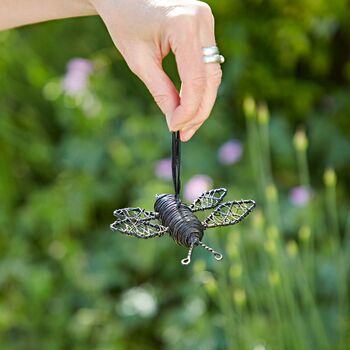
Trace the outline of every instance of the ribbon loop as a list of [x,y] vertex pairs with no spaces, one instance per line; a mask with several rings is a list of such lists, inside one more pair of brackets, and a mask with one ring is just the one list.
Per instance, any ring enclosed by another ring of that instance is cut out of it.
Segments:
[[180,142],[180,133],[181,132],[177,131],[176,132],[172,132],[172,175],[175,194],[176,202],[179,207],[181,202],[179,197],[181,188],[180,175],[181,152]]

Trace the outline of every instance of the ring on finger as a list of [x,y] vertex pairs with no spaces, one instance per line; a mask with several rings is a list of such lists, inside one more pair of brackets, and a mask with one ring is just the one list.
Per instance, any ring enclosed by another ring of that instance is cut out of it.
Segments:
[[217,63],[221,64],[225,62],[225,57],[219,54],[215,54],[213,55],[203,56],[203,59],[204,63]]
[[213,46],[204,47],[202,48],[203,58],[204,63],[217,63],[221,64],[225,62],[224,56],[220,55],[220,53],[218,47],[215,45],[211,45]]
[[203,56],[209,56],[219,54],[219,50],[217,46],[215,45],[212,46],[204,47],[202,49]]

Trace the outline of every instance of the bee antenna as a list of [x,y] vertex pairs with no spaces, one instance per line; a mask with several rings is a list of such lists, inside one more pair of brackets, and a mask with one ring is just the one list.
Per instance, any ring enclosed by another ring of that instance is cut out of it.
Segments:
[[203,248],[207,250],[211,253],[213,254],[214,258],[218,261],[222,260],[223,257],[222,254],[219,253],[214,250],[210,247],[205,244],[201,241],[198,241],[198,244],[202,246]]
[[194,246],[194,242],[192,242],[190,247],[188,253],[187,257],[181,260],[182,265],[186,265],[190,264],[191,260],[191,258]]

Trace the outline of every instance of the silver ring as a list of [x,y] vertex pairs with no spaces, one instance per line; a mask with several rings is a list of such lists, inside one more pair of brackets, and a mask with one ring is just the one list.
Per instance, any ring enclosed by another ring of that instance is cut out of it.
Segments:
[[219,54],[215,54],[213,55],[209,55],[211,56],[204,55],[203,58],[204,63],[217,63],[221,64],[225,62],[225,57]]
[[204,56],[210,56],[212,55],[219,54],[219,50],[217,46],[215,45],[211,46],[202,48],[202,52]]
[[218,63],[220,64],[224,63],[225,60],[223,56],[221,55],[220,55],[218,47],[215,45],[211,45],[213,46],[204,47],[202,48],[203,58],[204,63]]

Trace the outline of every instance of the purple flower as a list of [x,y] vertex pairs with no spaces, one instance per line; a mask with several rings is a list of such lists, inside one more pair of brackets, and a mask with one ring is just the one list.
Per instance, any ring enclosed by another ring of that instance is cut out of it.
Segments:
[[295,205],[301,207],[305,206],[310,200],[311,196],[311,192],[310,189],[304,186],[297,186],[299,187],[295,187],[290,191],[289,196],[290,201]]
[[220,163],[224,164],[225,165],[230,165],[235,163],[239,161],[241,158],[243,152],[243,148],[241,142],[233,139],[226,142],[222,145],[221,146],[218,151],[218,156]]
[[185,185],[184,194],[185,199],[189,201],[193,201],[195,199],[201,194],[211,188],[213,182],[211,178],[205,175],[196,175],[190,179]]
[[75,95],[83,91],[86,87],[88,79],[91,74],[93,70],[93,66],[90,60],[79,58],[74,58],[68,62],[67,66],[67,70],[63,82],[63,89],[67,94]]
[[158,178],[165,179],[171,179],[172,177],[171,159],[167,158],[166,158],[158,161],[155,167],[155,173]]

